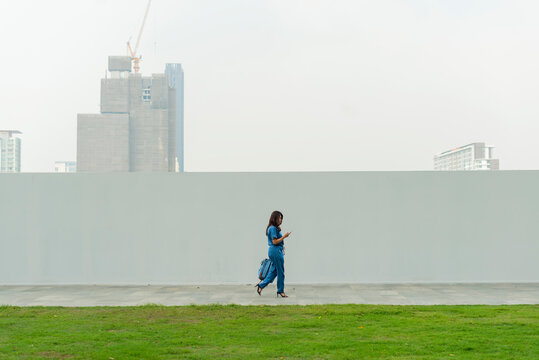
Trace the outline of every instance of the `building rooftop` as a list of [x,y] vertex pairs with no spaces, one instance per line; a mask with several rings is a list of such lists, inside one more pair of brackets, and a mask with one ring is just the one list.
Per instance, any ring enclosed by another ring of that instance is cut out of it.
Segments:
[[475,142],[477,143],[472,143],[454,148],[449,150],[447,150],[436,155],[437,157],[444,155],[457,151],[462,150],[476,144],[478,144],[482,146],[485,146],[485,143],[479,142]]
[[21,134],[23,133],[17,130],[0,130],[0,133],[8,133],[9,135],[16,134]]

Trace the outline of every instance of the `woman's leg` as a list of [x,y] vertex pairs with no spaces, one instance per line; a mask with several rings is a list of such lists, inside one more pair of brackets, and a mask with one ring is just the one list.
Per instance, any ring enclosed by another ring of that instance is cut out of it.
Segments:
[[283,293],[284,291],[284,281],[285,277],[284,270],[284,258],[283,253],[279,252],[278,256],[275,257],[274,265],[276,269],[277,277],[277,293]]
[[265,288],[269,283],[272,283],[277,275],[277,271],[273,263],[272,264],[269,271],[267,275],[264,279],[259,285],[261,288]]

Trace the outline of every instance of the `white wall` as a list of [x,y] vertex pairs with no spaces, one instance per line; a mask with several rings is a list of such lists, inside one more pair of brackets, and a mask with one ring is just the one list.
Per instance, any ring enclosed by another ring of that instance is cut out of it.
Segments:
[[479,172],[333,172],[273,173],[216,173],[0,174],[0,284],[238,284],[255,283],[259,263],[267,254],[267,242],[264,233],[271,212],[277,209],[284,213],[283,231],[294,231],[286,243],[285,267],[287,283],[471,282],[539,282],[539,171]]

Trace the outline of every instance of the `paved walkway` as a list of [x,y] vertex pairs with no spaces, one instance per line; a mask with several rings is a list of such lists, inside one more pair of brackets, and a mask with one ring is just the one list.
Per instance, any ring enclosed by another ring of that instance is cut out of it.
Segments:
[[273,283],[263,290],[262,296],[258,296],[253,285],[148,286],[8,286],[0,286],[0,305],[27,306],[126,306],[141,305],[150,303],[166,305],[213,304],[266,305],[295,304],[303,305],[314,304],[344,304],[348,303],[367,304],[420,305],[445,304],[488,304],[492,305],[509,304],[539,304],[539,283],[482,283],[478,284],[355,284],[333,285],[286,285],[286,291],[290,298],[280,299],[275,298],[276,289]]

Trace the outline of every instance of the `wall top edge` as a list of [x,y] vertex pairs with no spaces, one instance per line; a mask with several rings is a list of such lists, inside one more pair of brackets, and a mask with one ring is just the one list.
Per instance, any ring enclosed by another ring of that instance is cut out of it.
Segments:
[[66,173],[42,172],[0,173],[0,176],[4,175],[15,176],[42,175],[56,175],[83,176],[88,175],[111,176],[187,176],[197,174],[229,174],[233,175],[244,174],[277,174],[281,175],[288,174],[416,174],[420,173],[425,174],[438,174],[471,175],[492,175],[504,173],[539,173],[539,170],[507,170],[485,171],[450,171],[428,170],[387,171],[379,170],[375,171],[229,171],[223,172],[219,171],[177,172],[146,172],[142,171],[138,172],[88,172]]

